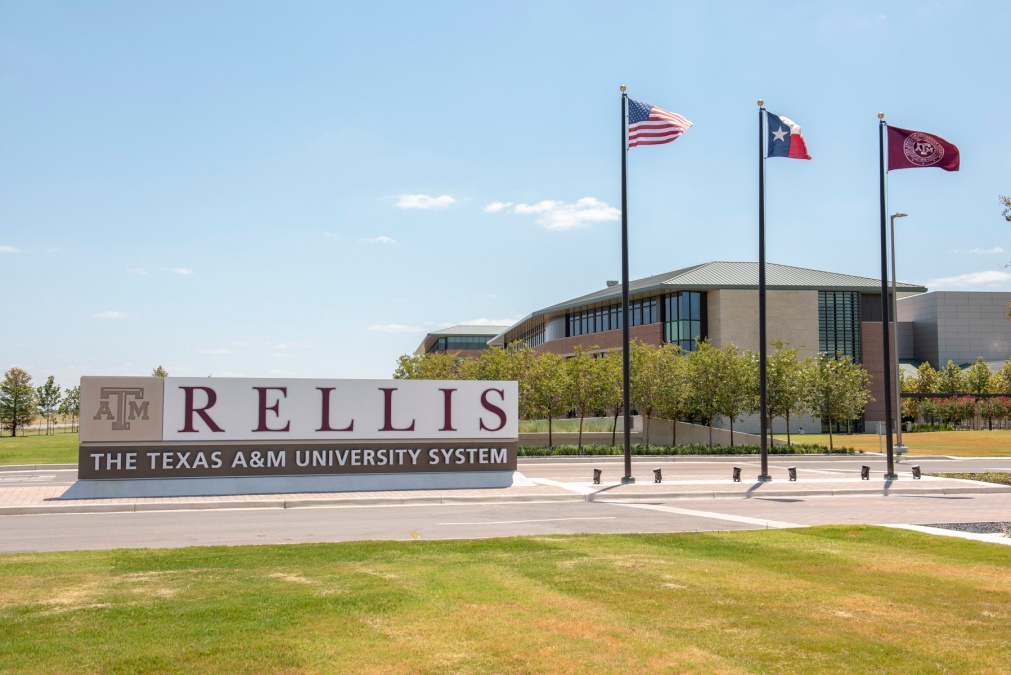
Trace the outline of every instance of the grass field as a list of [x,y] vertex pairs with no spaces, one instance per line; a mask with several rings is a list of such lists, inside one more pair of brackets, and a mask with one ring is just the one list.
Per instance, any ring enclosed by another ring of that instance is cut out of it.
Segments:
[[[916,455],[942,455],[990,457],[1011,456],[1011,430],[989,431],[957,431],[908,433],[903,435],[903,442],[910,447],[910,453]],[[0,465],[20,465],[61,463],[76,464],[78,460],[78,434],[60,433],[50,436],[0,437]],[[868,452],[878,452],[879,438],[877,434],[835,434],[834,441],[836,448],[847,447]],[[790,439],[797,443],[828,445],[828,434],[794,434]],[[784,434],[775,437],[785,439]]]
[[[952,431],[903,433],[902,439],[912,455],[943,455],[988,457],[1011,456],[1011,430],[984,431]],[[833,442],[836,447],[849,447],[867,452],[879,452],[879,436],[875,433],[871,434],[833,435]],[[791,440],[798,443],[828,445],[828,434],[792,435]],[[785,435],[778,435],[775,437],[785,439]]]
[[33,435],[13,437],[7,436],[0,436],[0,465],[63,464],[78,464],[78,453],[79,437],[77,433],[64,433],[60,430],[56,434],[48,436],[42,435]]
[[0,555],[0,672],[298,672],[466,673],[701,672],[1000,672],[1011,663],[1011,572],[1007,547],[883,528],[840,526],[792,530],[664,535],[545,537],[468,541],[427,541]]

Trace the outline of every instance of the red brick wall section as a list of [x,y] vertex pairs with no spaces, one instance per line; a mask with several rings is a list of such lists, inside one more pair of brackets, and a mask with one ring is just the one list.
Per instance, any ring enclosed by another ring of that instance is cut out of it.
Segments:
[[[862,348],[863,366],[871,377],[871,397],[875,400],[868,403],[865,412],[866,422],[885,421],[885,400],[883,388],[884,371],[881,322],[862,322]],[[891,395],[893,419],[896,417],[897,410],[894,392],[895,378],[893,369],[891,380],[893,391]],[[889,355],[894,362],[894,352]],[[894,331],[894,327],[890,326],[890,331]],[[869,427],[868,431],[877,430]]]
[[[564,356],[571,356],[574,352],[577,344],[588,350],[592,347],[597,347],[592,351],[606,351],[621,350],[622,344],[622,330],[618,329],[579,336],[552,340],[535,347],[535,351],[550,352]],[[643,343],[658,345],[662,344],[662,323],[657,323],[640,326],[634,326],[629,329],[630,340],[638,340]]]

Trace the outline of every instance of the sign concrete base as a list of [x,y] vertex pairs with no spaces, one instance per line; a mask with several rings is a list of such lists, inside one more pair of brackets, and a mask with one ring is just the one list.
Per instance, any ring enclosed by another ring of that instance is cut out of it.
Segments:
[[482,471],[474,472],[394,474],[327,475],[217,477],[150,479],[79,480],[60,496],[60,500],[204,496],[387,491],[502,488],[518,485],[527,486],[534,484],[519,472],[509,471]]

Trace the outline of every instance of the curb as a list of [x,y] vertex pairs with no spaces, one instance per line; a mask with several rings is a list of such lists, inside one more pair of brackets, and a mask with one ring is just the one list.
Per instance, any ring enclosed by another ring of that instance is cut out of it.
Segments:
[[946,495],[1011,493],[1011,487],[997,485],[993,487],[943,487],[922,489],[918,488],[861,488],[774,490],[752,493],[708,491],[669,493],[632,493],[623,495],[619,493],[585,495],[586,501],[605,503],[612,502],[635,502],[682,499],[703,499],[740,498],[747,499],[767,497],[851,496],[866,495],[893,496]]
[[555,502],[577,502],[586,500],[583,494],[556,494],[552,495],[520,495],[509,497],[460,496],[452,497],[386,498],[322,499],[303,499],[287,500],[255,499],[231,502],[185,502],[102,504],[81,504],[67,503],[0,507],[0,517],[7,515],[74,514],[105,513],[136,513],[166,511],[194,511],[248,509],[279,509],[380,506],[438,505]]
[[5,472],[23,472],[44,471],[49,470],[53,471],[70,470],[77,470],[78,464],[38,464],[36,465],[6,465],[0,466],[0,473]]

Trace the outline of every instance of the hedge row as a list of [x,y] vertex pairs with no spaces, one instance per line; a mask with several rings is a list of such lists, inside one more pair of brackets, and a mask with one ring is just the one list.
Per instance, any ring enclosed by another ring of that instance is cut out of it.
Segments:
[[[639,444],[631,446],[631,454],[641,456],[696,455],[761,455],[761,450],[759,445],[712,446],[700,444],[669,446],[650,445],[648,448]],[[581,450],[575,445],[559,445],[550,448],[522,446],[518,447],[518,455],[528,457],[573,456],[597,456],[624,455],[623,446],[584,445]],[[821,445],[801,445],[796,444],[787,446],[774,445],[768,447],[768,454],[773,455],[825,454],[830,454],[828,448]],[[837,448],[831,454],[856,454],[853,448]]]

